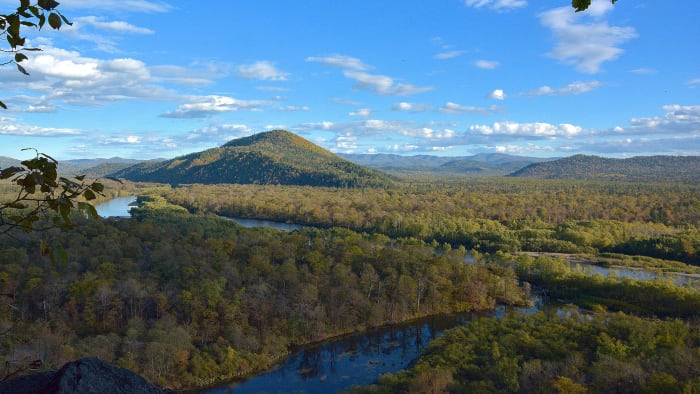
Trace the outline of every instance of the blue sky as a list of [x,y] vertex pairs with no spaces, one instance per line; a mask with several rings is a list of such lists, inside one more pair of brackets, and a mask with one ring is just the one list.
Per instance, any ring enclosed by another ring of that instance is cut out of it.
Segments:
[[[619,0],[614,7],[606,0],[594,0],[588,12],[574,13],[567,0],[330,1],[326,0],[256,1],[62,0],[59,9],[75,23],[60,30],[27,31],[29,46],[41,46],[23,65],[32,74],[27,78],[11,66],[0,67],[0,97],[11,109],[0,112],[0,156],[23,157],[22,147],[34,147],[59,159],[109,157],[168,158],[217,146],[231,139],[277,128],[285,128],[336,153],[375,153],[461,155],[493,152],[542,157],[562,157],[580,153],[614,157],[661,154],[700,155],[700,1]],[[16,9],[17,0],[0,0],[0,10]]]

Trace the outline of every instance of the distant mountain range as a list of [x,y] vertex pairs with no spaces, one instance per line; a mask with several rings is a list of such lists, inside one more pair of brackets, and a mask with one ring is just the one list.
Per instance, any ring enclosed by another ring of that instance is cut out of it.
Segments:
[[645,182],[700,182],[700,156],[642,156],[623,159],[602,158],[597,156],[577,155],[552,161],[531,164],[513,173],[509,176],[548,179],[601,180]]
[[[93,178],[102,177],[121,169],[129,167],[139,163],[144,162],[143,160],[127,159],[116,157],[110,158],[82,159],[59,161],[58,170],[62,175],[86,175]],[[20,166],[21,160],[3,156],[0,156],[0,168],[4,168],[12,166]]]
[[293,133],[283,130],[275,130],[243,138],[233,140],[220,147],[179,157],[167,161],[142,163],[112,173],[111,176],[136,181],[144,181],[177,184],[202,183],[206,184],[221,183],[301,185],[343,187],[382,186],[392,182],[391,178],[385,174],[353,163],[330,152]]
[[393,154],[345,154],[341,156],[358,164],[383,171],[394,173],[458,174],[479,175],[507,175],[530,164],[553,160],[553,159],[518,156],[498,153],[485,153],[475,155],[450,157],[426,155],[405,156]]
[[[283,184],[345,187],[382,186],[393,182],[392,177],[383,173],[404,174],[504,176],[549,179],[592,180],[643,182],[700,182],[700,156],[642,156],[624,159],[616,159],[585,155],[577,155],[565,158],[552,159],[518,156],[496,153],[454,157],[423,155],[405,156],[393,154],[346,154],[338,156],[288,131],[276,130],[234,140],[220,147],[167,160],[161,159],[145,161],[121,158],[68,160],[59,162],[59,172],[70,175],[86,174],[90,177],[115,176],[131,180],[177,184],[188,183],[228,183]],[[19,165],[21,161],[0,155],[0,168]]]

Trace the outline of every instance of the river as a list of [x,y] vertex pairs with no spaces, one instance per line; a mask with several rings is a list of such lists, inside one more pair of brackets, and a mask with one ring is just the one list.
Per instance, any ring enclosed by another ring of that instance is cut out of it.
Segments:
[[128,196],[126,197],[117,197],[102,203],[95,205],[95,208],[99,216],[105,218],[110,217],[127,218],[131,216],[130,211],[131,208],[136,205],[137,196]]
[[[499,305],[494,311],[481,313],[468,313],[449,316],[439,316],[350,335],[295,349],[283,362],[271,370],[241,381],[224,384],[198,392],[207,394],[238,393],[325,393],[348,389],[354,385],[367,385],[376,381],[381,374],[397,372],[406,368],[428,343],[446,330],[466,323],[480,316],[504,316],[507,306]],[[624,276],[640,280],[651,280],[659,275],[648,271],[633,269],[613,269],[582,263],[572,263],[572,268],[591,274]],[[101,217],[128,217],[131,205],[135,200],[134,196],[117,198],[96,206]],[[285,231],[301,229],[300,225],[252,219],[229,218],[246,227],[270,227]],[[536,299],[532,308],[511,308],[520,312],[529,313],[543,308],[541,300]],[[675,281],[680,275],[672,275]],[[560,306],[550,305],[554,310]]]
[[[379,376],[385,373],[395,373],[408,367],[419,355],[422,350],[430,341],[443,334],[446,330],[456,327],[483,316],[504,316],[509,307],[500,304],[493,312],[473,312],[444,316],[437,316],[337,338],[314,345],[305,346],[295,350],[280,364],[271,370],[242,381],[225,384],[198,392],[207,394],[242,393],[330,393],[348,389],[354,385],[367,385],[377,381]],[[510,308],[523,313],[529,313],[541,308],[540,300],[535,300],[535,306],[531,308]]]

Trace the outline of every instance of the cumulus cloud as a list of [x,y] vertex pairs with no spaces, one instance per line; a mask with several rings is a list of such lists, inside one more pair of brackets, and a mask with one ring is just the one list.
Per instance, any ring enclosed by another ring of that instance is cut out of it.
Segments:
[[418,86],[397,82],[392,78],[387,76],[356,71],[347,70],[343,73],[347,77],[358,81],[354,88],[364,90],[368,90],[376,94],[382,95],[399,96],[406,96],[425,92],[434,89],[430,86]]
[[519,136],[542,137],[572,137],[580,134],[583,129],[579,126],[568,124],[563,124],[555,125],[541,122],[529,123],[503,122],[496,122],[491,125],[474,125],[469,127],[469,131],[484,135],[504,135]]
[[662,110],[666,112],[663,116],[651,117],[634,118],[630,120],[631,128],[624,131],[628,132],[641,133],[660,133],[667,134],[672,133],[679,134],[691,134],[697,136],[700,132],[700,105],[682,105],[675,104],[662,106]]
[[495,89],[487,96],[488,98],[496,100],[505,100],[506,96],[506,95],[502,89]]
[[269,102],[254,100],[242,100],[225,96],[210,95],[210,96],[195,97],[192,102],[180,105],[175,111],[166,113],[160,116],[170,118],[200,118],[220,113],[233,112],[244,110],[254,111],[270,104]]
[[359,71],[364,71],[370,69],[370,67],[357,58],[349,56],[337,54],[333,54],[328,56],[321,56],[307,57],[305,60],[308,62],[318,62],[330,66]]
[[481,59],[483,60],[478,60],[474,62],[474,66],[478,68],[484,69],[488,69],[488,70],[497,68],[500,64],[498,61],[489,60],[485,60]]
[[465,113],[478,114],[492,114],[500,111],[500,107],[494,105],[494,106],[485,107],[467,106],[462,105],[452,102],[448,102],[438,110],[442,113],[449,114],[461,114]]
[[260,61],[247,65],[242,65],[237,68],[237,72],[240,77],[247,79],[253,79],[277,81],[286,81],[289,74],[278,70],[272,62],[266,61]]
[[564,95],[575,95],[585,93],[593,90],[603,85],[600,81],[579,82],[577,81],[560,88],[552,88],[545,85],[533,91],[525,93],[525,95],[532,96],[540,96],[545,95],[549,96]]
[[43,51],[22,63],[31,74],[30,82],[15,78],[16,70],[0,70],[0,79],[6,92],[16,91],[29,96],[22,99],[34,107],[56,107],[57,101],[73,105],[84,106],[102,105],[112,101],[142,99],[160,101],[169,100],[179,95],[155,83],[150,71],[144,63],[133,58],[99,59],[84,57],[77,52],[47,47]]
[[593,0],[591,6],[587,12],[575,13],[571,7],[560,7],[539,14],[539,18],[542,25],[550,29],[556,41],[556,46],[548,55],[573,66],[579,71],[591,74],[599,72],[602,63],[613,60],[621,55],[623,50],[618,46],[637,36],[635,29],[630,27],[609,26],[607,22],[599,20],[613,8],[608,0]]
[[469,7],[477,8],[487,8],[498,11],[504,11],[524,7],[528,4],[526,0],[465,0],[465,4]]

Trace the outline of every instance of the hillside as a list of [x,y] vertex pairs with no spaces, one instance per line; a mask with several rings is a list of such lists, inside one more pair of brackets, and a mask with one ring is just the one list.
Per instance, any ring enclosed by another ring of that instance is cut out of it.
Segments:
[[392,154],[345,154],[344,157],[358,164],[383,171],[397,173],[453,174],[478,175],[505,175],[533,163],[547,161],[553,159],[547,159],[519,156],[497,153],[481,154],[469,156],[445,156],[419,155],[407,156]]
[[509,175],[515,177],[525,177],[545,179],[600,180],[630,181],[639,182],[700,182],[700,156],[642,156],[625,159],[616,159],[582,155],[577,155],[548,162],[531,164]]
[[154,163],[142,163],[110,174],[111,176],[136,181],[144,181],[180,184],[200,183],[205,184],[230,183],[249,184],[273,184],[345,187],[380,186],[391,182],[388,176],[381,173],[350,162],[290,132],[282,130],[276,130],[230,141],[221,147],[186,155],[170,160]]

